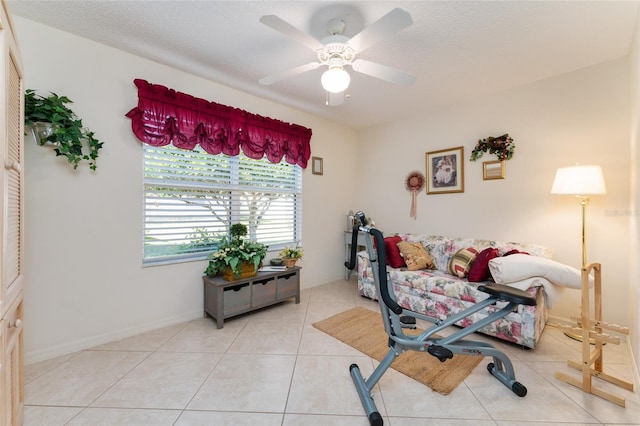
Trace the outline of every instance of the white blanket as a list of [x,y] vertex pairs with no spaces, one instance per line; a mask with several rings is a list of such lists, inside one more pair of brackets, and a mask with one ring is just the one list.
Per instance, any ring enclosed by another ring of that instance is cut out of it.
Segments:
[[559,286],[581,289],[581,272],[575,268],[550,259],[524,254],[514,254],[509,256],[494,258],[489,261],[489,269],[495,281],[501,283],[507,283],[533,277],[542,277],[546,278],[554,284]]
[[546,300],[546,304],[549,309],[555,304],[564,291],[564,287],[556,286],[547,279],[543,277],[531,277],[522,280],[510,282],[498,283],[501,284],[512,286],[521,290],[526,290],[531,287],[539,286],[543,287],[547,296]]
[[[524,254],[514,254],[509,256],[494,258],[489,261],[489,269],[495,282],[516,287],[524,290],[529,287],[537,284],[543,286],[548,296],[548,304],[550,308],[566,287],[580,289],[582,284],[581,271],[575,268],[550,259]],[[590,277],[590,285],[593,285],[593,277]]]

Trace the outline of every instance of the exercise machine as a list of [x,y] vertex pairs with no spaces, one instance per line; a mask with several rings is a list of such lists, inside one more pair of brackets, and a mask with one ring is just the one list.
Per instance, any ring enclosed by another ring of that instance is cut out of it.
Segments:
[[[371,265],[384,327],[388,337],[389,351],[377,367],[368,378],[364,378],[357,364],[352,364],[349,369],[353,381],[371,426],[383,426],[383,420],[376,407],[371,391],[394,361],[401,354],[410,350],[428,353],[443,362],[457,354],[493,357],[493,361],[487,365],[488,371],[518,396],[523,398],[527,393],[527,388],[516,380],[513,366],[507,355],[485,342],[463,339],[468,335],[514,311],[518,305],[536,305],[535,298],[522,290],[499,284],[491,284],[479,285],[477,289],[488,294],[487,298],[464,310],[443,320],[427,316],[404,308],[397,304],[393,293],[393,289],[387,274],[386,255],[383,234],[377,229],[366,224],[364,212],[357,212],[356,216],[358,224],[353,227],[351,250],[349,261],[344,263],[347,268],[354,269],[356,262],[357,239],[359,231],[368,234],[365,243]],[[502,302],[503,307],[483,319],[443,337],[436,334],[470,315],[498,302]],[[417,335],[408,335],[403,332],[403,328],[412,328],[416,318],[434,324]]]

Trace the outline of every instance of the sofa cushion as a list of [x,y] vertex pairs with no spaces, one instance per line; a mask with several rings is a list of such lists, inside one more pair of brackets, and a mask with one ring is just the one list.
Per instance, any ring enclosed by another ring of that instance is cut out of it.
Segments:
[[490,260],[499,256],[499,249],[492,247],[488,247],[481,251],[476,257],[469,270],[468,275],[468,282],[479,282],[486,281],[490,278],[489,262]]
[[440,271],[447,272],[449,260],[452,254],[451,247],[451,240],[442,236],[424,236],[408,235],[405,239],[408,241],[420,241],[429,254],[433,261],[436,269]]
[[556,285],[573,288],[581,289],[581,271],[575,268],[550,259],[518,253],[505,257],[498,257],[489,261],[490,272],[497,283],[505,284],[533,277],[544,277]]
[[386,264],[394,268],[399,268],[405,266],[405,262],[403,258],[397,245],[403,239],[399,236],[393,236],[389,237],[385,237],[384,239],[386,258]]
[[452,257],[449,263],[448,269],[450,274],[454,275],[460,278],[464,278],[468,275],[470,268],[472,264],[476,258],[478,251],[472,247],[469,247],[458,250]]
[[412,271],[421,269],[434,268],[433,261],[421,243],[415,242],[402,241],[397,244],[408,270]]

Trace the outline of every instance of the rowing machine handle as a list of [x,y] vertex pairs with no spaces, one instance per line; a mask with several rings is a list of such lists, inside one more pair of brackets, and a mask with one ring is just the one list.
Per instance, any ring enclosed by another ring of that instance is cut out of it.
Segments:
[[389,293],[387,276],[386,253],[384,239],[382,232],[372,227],[366,225],[366,216],[361,210],[354,215],[361,222],[362,228],[358,226],[354,226],[352,232],[351,254],[349,263],[345,262],[345,266],[350,269],[355,268],[355,262],[357,239],[357,232],[361,229],[373,236],[375,243],[377,254],[378,276],[380,287],[380,296],[387,307],[393,312],[399,315],[403,310],[394,300]]
[[[355,267],[356,263],[357,239],[360,226],[361,225],[355,224],[352,229],[351,249],[349,257],[349,261],[344,263],[345,267],[352,271]],[[363,212],[359,211],[354,215],[356,219],[360,222],[362,226],[366,225],[365,221],[365,216]]]
[[375,239],[377,253],[378,275],[380,283],[380,296],[389,309],[396,314],[400,315],[403,310],[394,300],[389,293],[389,288],[387,279],[387,275],[386,252],[383,234],[378,229],[372,228],[368,231]]

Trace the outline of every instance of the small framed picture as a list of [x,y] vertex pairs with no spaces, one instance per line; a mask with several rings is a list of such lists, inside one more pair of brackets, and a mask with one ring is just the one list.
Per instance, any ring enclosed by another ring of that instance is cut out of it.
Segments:
[[505,179],[505,161],[496,160],[498,161],[493,161],[483,162],[483,180]]
[[312,174],[317,175],[323,175],[323,159],[320,157],[312,157]]
[[430,152],[426,153],[426,172],[427,179],[426,194],[439,194],[464,192],[464,147],[460,147]]

